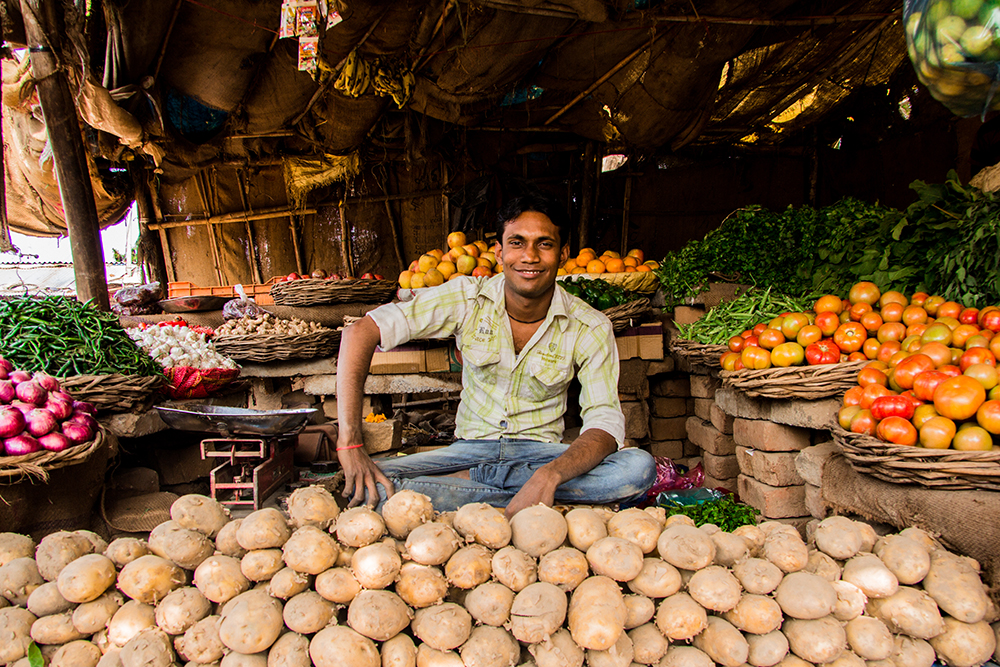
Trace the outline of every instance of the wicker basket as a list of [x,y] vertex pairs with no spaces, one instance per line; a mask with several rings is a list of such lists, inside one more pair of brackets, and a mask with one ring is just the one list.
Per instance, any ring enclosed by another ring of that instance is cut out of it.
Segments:
[[650,312],[650,300],[646,298],[643,298],[600,311],[611,320],[614,332],[619,332],[633,326]]
[[21,456],[0,456],[0,483],[8,484],[23,479],[32,477],[44,481],[48,481],[48,471],[81,463],[85,461],[108,441],[108,437],[104,432],[104,428],[99,428],[92,441],[70,447],[60,452],[53,452],[45,450]]
[[724,386],[739,390],[753,398],[814,400],[836,396],[856,385],[858,372],[868,363],[868,360],[809,366],[797,366],[756,370],[724,371],[720,374]]
[[92,403],[99,412],[127,412],[146,404],[153,394],[166,381],[163,375],[150,376],[124,375],[111,374],[113,375],[78,375],[60,379],[60,386],[77,400]]
[[614,273],[592,274],[588,273],[574,274],[566,276],[559,276],[558,280],[575,280],[579,278],[585,278],[593,280],[603,280],[631,291],[642,293],[654,293],[659,287],[659,281],[655,273],[649,272]]
[[721,356],[730,350],[727,345],[703,344],[688,339],[672,339],[670,345],[671,352],[687,360],[690,364],[718,368]]
[[332,329],[295,336],[228,336],[215,338],[214,342],[217,352],[236,360],[258,362],[268,362],[333,356],[339,349],[341,331]]
[[958,490],[981,489],[1000,492],[1000,448],[989,451],[958,451],[950,449],[931,449],[887,443],[873,437],[847,431],[835,424],[831,429],[836,444],[855,470],[888,482],[903,484],[917,484],[927,487],[944,490]]
[[277,283],[272,286],[270,293],[276,305],[305,307],[326,304],[355,302],[368,303],[387,303],[395,296],[398,285],[395,281],[362,279],[354,280],[342,280],[302,279]]

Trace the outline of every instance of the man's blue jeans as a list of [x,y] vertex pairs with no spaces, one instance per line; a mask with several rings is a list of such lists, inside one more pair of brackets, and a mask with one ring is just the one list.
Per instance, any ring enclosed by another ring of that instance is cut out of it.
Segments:
[[[495,440],[461,440],[441,449],[378,461],[378,466],[393,483],[397,491],[406,489],[428,495],[437,511],[453,511],[467,503],[480,502],[504,508],[537,469],[564,453],[569,445],[518,439]],[[607,504],[641,499],[655,481],[656,471],[654,459],[648,452],[633,447],[613,452],[592,470],[560,485],[555,492],[555,502],[567,504]],[[470,480],[453,477],[439,477],[464,470],[469,470]],[[378,487],[384,502],[384,488]]]

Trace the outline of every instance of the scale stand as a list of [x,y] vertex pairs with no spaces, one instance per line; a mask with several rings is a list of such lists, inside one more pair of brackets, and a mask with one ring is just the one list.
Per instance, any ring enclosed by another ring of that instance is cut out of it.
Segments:
[[294,475],[294,451],[296,435],[262,438],[210,438],[202,440],[200,448],[202,459],[217,458],[229,460],[212,469],[210,475],[211,497],[228,508],[259,510],[264,501]]

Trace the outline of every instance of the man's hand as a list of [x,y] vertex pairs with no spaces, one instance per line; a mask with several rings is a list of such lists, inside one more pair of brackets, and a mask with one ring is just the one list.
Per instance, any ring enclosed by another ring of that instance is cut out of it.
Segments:
[[337,451],[337,456],[345,475],[343,497],[351,497],[348,507],[358,506],[364,503],[371,508],[379,503],[379,496],[376,484],[381,483],[385,489],[387,498],[394,494],[394,486],[367,454],[360,448]]
[[547,506],[553,506],[555,492],[559,482],[559,478],[553,475],[544,468],[539,468],[509,502],[505,512],[507,518],[509,519],[522,509],[542,503]]

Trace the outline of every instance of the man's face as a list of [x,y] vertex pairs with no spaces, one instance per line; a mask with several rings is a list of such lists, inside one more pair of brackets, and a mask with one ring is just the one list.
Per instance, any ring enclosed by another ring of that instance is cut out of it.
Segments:
[[568,257],[569,247],[561,245],[558,227],[544,214],[528,210],[506,224],[501,242],[496,252],[498,261],[502,263],[507,288],[524,298],[537,298],[546,294],[554,285],[558,268]]

